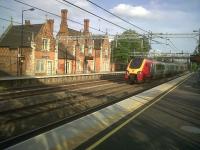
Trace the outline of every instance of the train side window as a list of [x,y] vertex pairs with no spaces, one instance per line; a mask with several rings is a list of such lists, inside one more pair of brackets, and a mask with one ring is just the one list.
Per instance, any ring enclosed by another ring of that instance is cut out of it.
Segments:
[[150,71],[152,74],[155,70],[154,64],[150,64]]

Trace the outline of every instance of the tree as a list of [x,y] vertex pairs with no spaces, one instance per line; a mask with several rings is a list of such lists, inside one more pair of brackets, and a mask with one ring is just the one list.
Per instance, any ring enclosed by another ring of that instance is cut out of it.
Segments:
[[111,44],[112,46],[112,61],[115,63],[122,63],[127,64],[129,60],[130,56],[131,53],[136,52],[148,52],[150,48],[149,42],[147,37],[139,35],[138,33],[133,30],[128,30],[122,33],[122,34],[115,37],[114,42],[113,40]]

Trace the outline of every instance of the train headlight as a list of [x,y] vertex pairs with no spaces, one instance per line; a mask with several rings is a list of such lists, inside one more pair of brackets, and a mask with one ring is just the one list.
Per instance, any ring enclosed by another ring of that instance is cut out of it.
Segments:
[[128,69],[126,72],[126,75],[130,75]]
[[143,73],[140,71],[138,71],[137,74],[140,75]]

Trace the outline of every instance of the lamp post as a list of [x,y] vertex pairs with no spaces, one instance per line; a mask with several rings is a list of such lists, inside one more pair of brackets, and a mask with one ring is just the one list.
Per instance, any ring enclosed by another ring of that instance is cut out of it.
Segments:
[[199,37],[198,44],[197,50],[198,48],[198,53],[200,53],[200,27],[199,30],[193,30],[193,32],[198,32]]
[[65,74],[68,74],[68,55],[67,50],[68,48],[66,46],[65,53],[65,59],[66,63],[65,64]]
[[79,50],[80,46],[78,42],[78,41],[77,39],[77,43],[75,47],[75,75],[77,72],[77,51]]
[[22,56],[23,42],[23,29],[24,31],[23,22],[23,18],[24,20],[23,16],[25,11],[32,11],[36,10],[33,8],[29,8],[31,9],[22,10],[22,20],[21,35],[21,48],[19,50],[18,58],[19,64],[19,68],[18,75],[21,76],[22,74],[22,66],[23,60],[22,59],[23,57]]
[[[171,39],[167,38],[166,39],[166,44],[165,42],[166,48],[166,53],[167,51],[167,46],[169,46],[168,41]],[[171,49],[170,52],[168,53],[171,53]]]

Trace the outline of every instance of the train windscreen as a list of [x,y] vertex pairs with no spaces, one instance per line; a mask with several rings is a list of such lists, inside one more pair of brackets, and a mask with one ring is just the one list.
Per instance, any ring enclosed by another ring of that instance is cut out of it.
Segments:
[[130,66],[131,69],[137,69],[141,67],[139,66],[141,66],[144,59],[142,58],[136,58],[132,60]]

